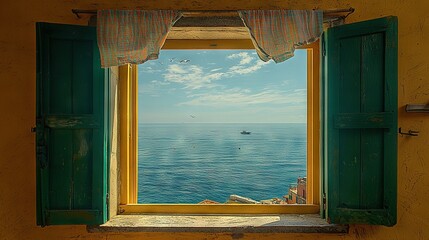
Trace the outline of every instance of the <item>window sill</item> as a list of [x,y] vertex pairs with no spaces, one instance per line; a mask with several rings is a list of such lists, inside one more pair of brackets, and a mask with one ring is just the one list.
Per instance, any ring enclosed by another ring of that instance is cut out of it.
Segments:
[[307,214],[301,215],[297,214],[277,215],[182,215],[170,215],[141,214],[137,215],[118,215],[114,217],[105,224],[98,226],[87,226],[88,232],[194,232],[217,233],[313,233],[348,233],[348,225],[329,224],[317,214]]

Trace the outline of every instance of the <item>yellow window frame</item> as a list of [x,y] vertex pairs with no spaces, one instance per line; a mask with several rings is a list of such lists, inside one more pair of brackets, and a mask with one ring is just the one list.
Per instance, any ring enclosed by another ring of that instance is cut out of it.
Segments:
[[[137,65],[126,65],[119,68],[120,142],[120,189],[119,214],[162,213],[173,214],[177,213],[184,214],[308,214],[320,212],[320,125],[319,117],[320,107],[320,45],[319,41],[302,47],[300,49],[307,49],[307,200],[307,204],[273,205],[238,204],[213,204],[209,205],[187,204],[137,204],[138,158],[138,100],[138,78]],[[254,49],[252,42],[247,39],[236,40],[232,39],[224,40],[178,40],[166,40],[163,49]]]

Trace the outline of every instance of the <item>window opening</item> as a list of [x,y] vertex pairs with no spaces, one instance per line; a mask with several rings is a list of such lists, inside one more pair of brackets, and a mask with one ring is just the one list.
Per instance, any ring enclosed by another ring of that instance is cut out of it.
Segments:
[[307,164],[307,50],[296,50],[294,57],[283,63],[263,62],[258,58],[254,50],[162,50],[159,59],[138,66],[139,81],[138,110],[138,203],[170,203],[213,204],[219,203],[274,204],[305,204]]

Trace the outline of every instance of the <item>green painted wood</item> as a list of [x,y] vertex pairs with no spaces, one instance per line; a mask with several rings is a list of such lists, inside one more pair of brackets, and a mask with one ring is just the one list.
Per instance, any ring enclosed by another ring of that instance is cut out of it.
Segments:
[[[326,78],[322,77],[320,84],[320,92],[321,90],[320,99],[320,117],[319,115],[320,121],[320,154],[321,158],[320,171],[320,188],[321,192],[320,201],[320,215],[324,220],[326,217],[326,193],[328,188],[326,179],[327,177],[327,171],[326,162],[323,160],[327,158],[326,147],[327,135],[325,133],[327,126],[327,116],[325,111],[327,102],[326,99],[327,93],[326,82]],[[320,56],[322,57],[321,65],[321,76],[326,76],[325,75],[327,70],[326,45],[326,34],[323,32],[321,40]]]
[[73,140],[70,130],[58,129],[49,129],[49,138],[50,142],[48,156],[48,172],[45,173],[49,176],[48,188],[49,190],[49,209],[72,209],[72,203],[71,199],[73,192],[72,162],[73,152],[72,144]]
[[[339,188],[339,202],[341,207],[355,207],[359,206],[359,192],[361,176],[356,170],[361,165],[361,157],[359,145],[360,135],[360,131],[355,129],[348,130],[339,132],[339,151],[338,155],[340,160],[338,165],[339,169],[339,179],[337,179]],[[339,69],[339,81],[334,83],[339,90],[339,97],[340,101],[338,107],[338,112],[359,113],[360,111],[360,69],[359,67],[361,59],[360,52],[361,40],[358,38],[347,38],[339,43],[339,60],[342,64]]]
[[73,141],[72,145],[74,150],[72,161],[73,166],[72,170],[73,175],[74,193],[71,197],[72,197],[73,208],[82,209],[91,209],[93,196],[92,191],[93,187],[92,174],[94,172],[93,165],[89,164],[92,160],[94,150],[93,145],[93,129],[82,129],[78,130],[73,130]]
[[[373,126],[386,128],[393,127],[397,128],[393,124],[396,115],[390,112],[384,113],[384,71],[379,71],[384,68],[384,57],[385,53],[384,48],[384,33],[375,33],[368,35],[362,36],[362,51],[361,110],[362,114],[369,115],[370,126],[365,126],[361,128]],[[367,209],[383,209],[383,197],[384,193],[383,186],[383,173],[384,155],[383,151],[384,139],[384,129],[363,129],[361,133],[362,164],[361,195],[360,203],[362,208]],[[372,188],[366,189],[368,185]],[[378,112],[378,116],[373,112]]]
[[74,114],[91,114],[93,111],[93,103],[92,98],[94,91],[92,82],[87,80],[92,78],[93,72],[93,67],[92,60],[94,59],[93,48],[93,41],[73,41],[73,84],[71,88],[73,92],[79,92],[79,98],[73,98],[73,110],[72,108]]
[[67,115],[47,115],[45,118],[45,126],[52,128],[74,129],[93,128],[100,128],[101,125],[102,127],[102,122],[100,122],[100,119],[95,118],[91,115],[71,114]]
[[[358,129],[365,128],[390,128],[394,124],[393,120],[393,113],[389,112],[369,112],[367,113],[341,113],[337,114],[334,118],[334,127],[337,128],[344,129],[348,128],[352,129],[354,128]],[[362,105],[364,104],[362,101]],[[370,104],[367,106],[371,106]],[[364,98],[367,99],[368,97]],[[372,90],[374,89],[369,89]]]
[[328,173],[324,180],[326,185],[327,203],[327,218],[329,222],[342,224],[351,223],[373,224],[391,226],[396,223],[397,163],[397,17],[387,17],[378,19],[330,28],[326,34],[326,51],[324,83],[326,90],[325,100],[324,163]]
[[42,196],[45,196],[44,192],[42,188],[41,173],[42,165],[46,160],[46,150],[43,133],[44,133],[42,114],[42,106],[43,100],[41,96],[42,88],[42,81],[41,77],[42,69],[42,58],[40,52],[42,48],[42,37],[41,32],[40,25],[36,25],[36,169],[41,170],[36,172],[36,225],[42,225],[45,221],[43,210],[43,202],[45,202]]
[[[384,195],[383,202],[384,208],[388,208],[388,216],[384,225],[395,226],[397,219],[397,144],[398,118],[393,118],[394,122],[393,127],[386,131],[384,131],[384,158],[385,160],[383,166],[384,172],[383,185]],[[398,19],[395,17],[386,18],[387,24],[387,28],[385,32],[385,53],[384,64],[386,71],[384,72],[385,84],[385,94],[384,109],[392,109],[392,111],[397,117],[398,101]]]
[[45,76],[50,78],[47,84],[49,86],[48,94],[44,100],[49,101],[47,108],[49,113],[58,114],[72,114],[72,81],[73,71],[72,58],[73,42],[69,40],[50,38],[48,47],[51,51],[47,52],[45,57],[47,58],[49,65],[48,71]]
[[[96,41],[94,41],[93,53],[92,64],[93,68],[98,70],[92,72],[92,79],[105,79],[105,81],[95,81],[93,87],[95,89],[103,89],[103,91],[98,92],[98,94],[92,96],[94,109],[93,111],[101,118],[100,120],[104,125],[98,129],[94,129],[93,134],[94,135],[93,142],[94,146],[103,146],[102,151],[93,151],[93,159],[92,168],[97,170],[92,172],[92,179],[93,185],[92,192],[93,196],[92,201],[92,205],[98,205],[100,197],[103,202],[103,213],[102,217],[106,223],[107,219],[108,209],[107,203],[108,185],[107,176],[109,172],[107,168],[110,156],[110,152],[108,152],[110,143],[108,124],[108,115],[110,111],[108,86],[110,81],[104,73],[109,70],[101,69],[101,64],[100,57]],[[97,137],[102,133],[104,133],[102,138]]]
[[89,27],[54,24],[38,23],[38,63],[40,71],[38,79],[38,90],[37,94],[38,104],[37,121],[39,122],[36,139],[37,149],[45,150],[46,154],[38,154],[37,158],[38,174],[38,221],[38,225],[71,224],[103,224],[107,219],[106,192],[107,194],[106,168],[108,159],[107,148],[108,143],[106,119],[107,109],[105,102],[107,91],[107,84],[104,77],[104,71],[100,66],[99,54],[97,45],[95,28]]

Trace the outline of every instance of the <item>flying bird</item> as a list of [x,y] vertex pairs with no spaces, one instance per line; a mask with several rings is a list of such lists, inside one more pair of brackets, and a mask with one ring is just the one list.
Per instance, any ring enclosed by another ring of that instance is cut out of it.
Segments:
[[190,115],[191,118],[197,118],[193,115]]

